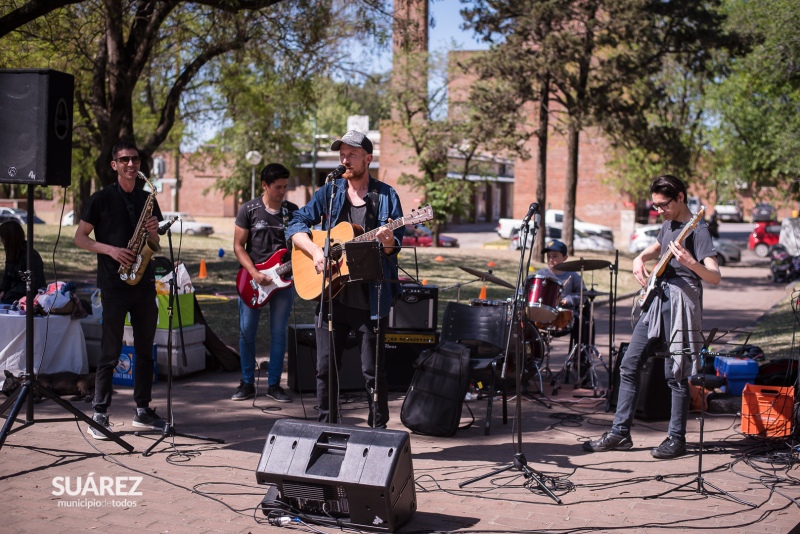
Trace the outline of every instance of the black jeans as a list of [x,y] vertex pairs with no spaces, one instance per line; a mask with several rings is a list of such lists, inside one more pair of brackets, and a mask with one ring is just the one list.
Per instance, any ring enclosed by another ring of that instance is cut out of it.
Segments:
[[123,343],[124,324],[126,316],[130,312],[130,320],[133,331],[136,360],[134,378],[134,399],[137,407],[143,408],[148,407],[151,399],[154,363],[153,358],[153,342],[158,319],[158,309],[155,301],[156,297],[155,286],[142,281],[139,285],[122,288],[102,289],[103,316],[101,347],[101,355],[96,374],[96,389],[93,405],[96,412],[104,413],[111,403],[113,373],[119,359]]
[[[334,348],[337,372],[342,369],[342,357],[350,331],[355,332],[361,356],[361,367],[368,395],[369,409],[368,425],[385,425],[389,419],[387,380],[385,368],[384,345],[384,333],[388,323],[387,317],[380,320],[380,340],[378,353],[376,359],[376,335],[375,331],[376,321],[371,319],[369,311],[348,307],[334,301],[332,315]],[[327,326],[327,310],[323,310],[323,328],[316,328],[317,362],[317,385],[318,421],[329,422],[329,391],[328,387],[329,371],[329,334]],[[376,361],[377,363],[377,409],[374,405],[373,396],[376,386]],[[333,388],[338,391],[338,372],[334,376]]]

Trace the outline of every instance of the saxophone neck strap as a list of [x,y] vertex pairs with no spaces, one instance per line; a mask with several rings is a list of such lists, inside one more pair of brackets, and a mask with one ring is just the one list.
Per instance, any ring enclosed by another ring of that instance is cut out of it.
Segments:
[[136,192],[127,193],[122,189],[118,182],[116,182],[116,186],[126,206],[127,210],[132,225],[135,229],[138,223],[138,219],[135,212],[135,207],[133,201],[134,196]]

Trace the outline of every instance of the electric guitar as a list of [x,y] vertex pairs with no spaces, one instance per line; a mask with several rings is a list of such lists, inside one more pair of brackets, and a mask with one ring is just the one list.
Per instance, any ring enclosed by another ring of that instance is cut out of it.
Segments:
[[[631,315],[632,326],[636,324],[644,311],[648,309],[655,295],[655,289],[669,262],[674,256],[669,246],[659,260],[657,264],[651,272],[646,285],[642,288],[634,299]],[[699,210],[684,227],[679,234],[672,242],[681,245],[685,239],[694,229],[703,217],[705,207],[701,206]]]
[[[320,299],[320,291],[323,291],[323,300],[327,298],[329,285],[334,296],[340,291],[346,282],[349,275],[349,270],[345,261],[345,255],[344,244],[348,242],[361,242],[374,240],[379,228],[366,233],[360,234],[361,228],[346,222],[341,222],[331,229],[330,257],[331,261],[331,280],[325,280],[324,290],[322,284],[324,273],[317,273],[311,256],[297,247],[292,249],[292,262],[294,266],[294,283],[298,296],[305,300],[315,300]],[[428,221],[433,219],[433,210],[429,204],[415,210],[410,214],[389,223],[380,228],[386,228],[392,231],[407,224],[416,224]],[[311,230],[311,240],[323,249],[327,235],[327,231]]]
[[259,285],[245,268],[240,268],[237,274],[236,281],[237,290],[244,303],[249,307],[255,309],[260,308],[267,304],[271,296],[275,291],[286,288],[292,285],[291,271],[292,267],[292,261],[282,262],[283,256],[287,254],[287,248],[282,248],[271,255],[265,262],[254,265],[258,270],[272,279],[271,283],[266,286]]

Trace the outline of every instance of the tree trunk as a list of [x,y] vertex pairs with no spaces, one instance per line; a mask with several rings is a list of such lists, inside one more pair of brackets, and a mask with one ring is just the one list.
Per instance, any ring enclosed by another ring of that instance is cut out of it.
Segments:
[[571,119],[568,126],[567,139],[568,149],[567,170],[565,184],[564,213],[562,227],[562,238],[567,246],[570,256],[574,251],[573,247],[574,237],[574,225],[578,171],[579,143],[580,129],[575,119]]
[[550,76],[547,74],[542,77],[539,99],[538,142],[538,149],[536,171],[536,201],[539,205],[540,219],[542,222],[534,243],[533,256],[538,259],[540,258],[545,245],[546,237],[546,226],[544,222],[544,215],[546,203],[547,157],[549,118],[549,96]]

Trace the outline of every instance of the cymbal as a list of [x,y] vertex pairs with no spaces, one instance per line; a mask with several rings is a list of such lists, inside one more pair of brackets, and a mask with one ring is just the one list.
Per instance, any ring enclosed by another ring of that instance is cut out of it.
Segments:
[[600,292],[593,289],[588,290],[583,292],[583,296],[591,299],[601,295],[606,295],[610,294],[607,292]]
[[557,265],[551,269],[563,272],[580,272],[581,270],[586,271],[601,269],[611,266],[611,262],[606,260],[594,259],[582,259],[565,262]]
[[509,283],[495,276],[488,272],[484,272],[474,269],[466,267],[460,266],[459,268],[466,272],[471,274],[479,278],[484,281],[488,281],[510,289],[515,289],[515,287]]

